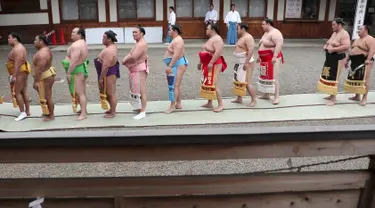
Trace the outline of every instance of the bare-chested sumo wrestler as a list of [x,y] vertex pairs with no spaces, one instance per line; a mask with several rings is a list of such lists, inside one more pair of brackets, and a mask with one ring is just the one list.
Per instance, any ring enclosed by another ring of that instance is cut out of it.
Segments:
[[172,42],[169,44],[165,53],[163,61],[167,66],[166,73],[168,85],[168,89],[169,99],[171,103],[169,109],[164,112],[168,114],[172,112],[176,109],[182,109],[181,86],[183,76],[187,68],[188,62],[184,54],[185,53],[184,48],[184,39],[180,36],[182,33],[181,27],[178,25],[172,25],[169,31],[169,33],[172,38]]
[[138,120],[142,119],[146,117],[147,93],[146,89],[147,83],[147,79],[149,71],[148,60],[148,45],[144,37],[146,33],[145,29],[139,25],[139,26],[133,29],[133,38],[136,42],[135,46],[132,49],[127,56],[123,59],[122,63],[129,69],[128,78],[129,76],[130,94],[130,103],[132,106],[139,114],[133,117],[133,119]]
[[327,104],[329,106],[333,106],[336,100],[336,96],[338,92],[338,79],[340,75],[342,69],[345,64],[345,60],[346,56],[345,52],[350,48],[350,37],[347,31],[343,27],[344,23],[341,18],[335,18],[332,22],[332,27],[333,33],[330,38],[323,47],[326,57],[320,77],[317,88],[318,91],[331,95],[323,99],[329,100]]
[[98,79],[99,95],[102,109],[107,110],[105,113],[104,118],[114,118],[116,115],[117,98],[116,95],[116,82],[119,77],[120,79],[120,71],[118,59],[118,49],[115,43],[117,40],[116,36],[117,34],[110,30],[103,33],[102,43],[106,46],[100,53],[98,57],[94,59],[94,63],[97,73]]
[[215,112],[220,112],[224,109],[224,105],[222,97],[222,93],[220,89],[219,79],[221,73],[225,71],[227,67],[224,57],[222,55],[224,44],[223,40],[219,34],[218,25],[216,24],[209,24],[206,29],[206,33],[209,38],[206,42],[202,47],[202,51],[199,54],[200,60],[200,64],[198,64],[198,70],[202,70],[203,78],[202,83],[200,89],[200,96],[208,100],[208,102],[200,107],[213,108],[212,100],[217,100],[218,106],[212,110]]
[[284,62],[282,51],[283,41],[283,35],[278,29],[274,28],[273,20],[266,18],[262,23],[262,27],[265,32],[261,39],[259,43],[258,57],[257,62],[260,63],[260,74],[258,82],[258,90],[265,94],[259,98],[269,100],[270,98],[270,94],[274,94],[273,104],[276,105],[279,103],[279,90],[280,86],[278,77],[280,66],[280,64]]
[[17,32],[13,32],[8,35],[8,42],[12,49],[8,55],[8,60],[6,64],[7,69],[10,77],[10,86],[12,98],[13,106],[16,108],[18,105],[20,111],[20,115],[14,120],[19,121],[24,119],[28,116],[30,116],[30,99],[27,87],[28,85],[28,76],[31,72],[31,67],[27,60],[27,53],[26,49],[21,42],[20,36]]
[[[375,39],[369,34],[370,30],[368,26],[364,25],[359,28],[358,33],[359,38],[355,40],[352,44],[352,48],[347,57],[345,65],[347,69],[350,61],[350,66],[346,80],[345,79],[344,90],[347,92],[356,94],[348,99],[360,102],[360,105],[365,106],[367,101],[367,96],[369,91],[370,85],[370,80],[374,59],[373,57],[375,52]],[[363,95],[362,100],[360,95]]]
[[254,40],[252,36],[248,32],[248,27],[246,23],[242,23],[237,26],[237,32],[240,37],[236,44],[235,50],[233,54],[236,60],[236,64],[234,66],[234,71],[233,86],[232,90],[233,94],[237,96],[237,99],[233,100],[232,103],[242,103],[242,96],[246,96],[246,90],[248,91],[251,97],[251,101],[248,106],[253,107],[256,105],[256,92],[254,87],[252,86],[251,81],[252,76],[254,67],[254,61],[255,61],[253,53],[254,49]]
[[[67,55],[64,60],[62,60],[63,67],[65,68],[70,93],[72,97],[73,109],[74,112],[79,113],[77,120],[83,120],[87,118],[87,107],[86,84],[86,79],[88,76],[88,66],[89,60],[87,59],[88,53],[88,48],[85,39],[86,37],[84,28],[74,28],[71,34],[71,38],[73,41],[72,45],[67,49]],[[77,107],[78,103],[80,106],[80,111],[77,111]]]
[[52,89],[55,79],[56,73],[56,69],[52,65],[53,55],[51,51],[48,46],[47,38],[43,35],[38,35],[35,37],[34,44],[35,48],[38,50],[33,57],[33,61],[34,81],[33,88],[38,92],[40,105],[41,105],[43,116],[45,116],[42,121],[51,121],[55,119],[54,114],[54,104],[52,98]]

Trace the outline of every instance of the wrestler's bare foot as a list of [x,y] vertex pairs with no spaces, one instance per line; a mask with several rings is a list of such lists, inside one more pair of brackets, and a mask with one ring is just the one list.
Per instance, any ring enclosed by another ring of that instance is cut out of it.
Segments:
[[366,106],[367,100],[366,96],[365,98],[364,96],[360,103],[361,106]]
[[350,97],[347,99],[354,101],[360,101],[360,96],[355,95],[355,96]]
[[49,116],[44,118],[41,120],[44,122],[49,122],[54,120],[56,118],[53,116]]
[[335,100],[329,100],[327,104],[325,105],[330,106],[334,106],[335,104]]
[[257,102],[252,100],[248,105],[250,107],[254,107],[255,106]]
[[201,107],[206,108],[213,108],[213,107],[212,103],[207,103],[202,105],[201,106]]
[[79,121],[86,119],[87,119],[87,115],[81,115],[79,116],[78,116],[76,120]]
[[222,106],[219,106],[213,109],[213,112],[217,113],[223,111],[224,107],[225,106],[220,105]]
[[327,100],[331,100],[333,96],[331,95],[328,96],[323,98],[323,99]]
[[237,98],[237,99],[231,101],[231,103],[235,103],[242,104],[242,102],[243,102],[241,98]]
[[106,118],[112,118],[116,117],[116,114],[111,112],[106,113],[103,117]]
[[30,116],[32,114],[28,111],[26,111],[27,116]]
[[176,104],[175,108],[178,109],[182,109],[182,104]]
[[110,114],[111,112],[112,111],[108,110],[103,113],[107,114]]
[[167,108],[169,109],[164,112],[167,114],[169,114],[173,112],[176,108],[177,107],[173,104],[171,104],[169,108]]
[[275,97],[273,101],[273,105],[278,105],[279,103],[279,97]]
[[270,96],[265,94],[261,96],[260,95],[259,99],[270,100]]

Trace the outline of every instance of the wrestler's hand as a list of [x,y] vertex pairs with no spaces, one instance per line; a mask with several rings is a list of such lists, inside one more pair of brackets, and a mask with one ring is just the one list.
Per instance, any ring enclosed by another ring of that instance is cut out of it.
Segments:
[[246,64],[244,64],[242,69],[245,71],[247,71],[248,65]]
[[101,88],[105,87],[104,86],[104,78],[100,77],[99,80],[100,89]]
[[211,71],[212,71],[213,65],[214,64],[210,63],[208,65],[208,70]]
[[201,64],[197,64],[197,69],[199,70],[203,69],[201,67],[203,66]]
[[15,75],[11,75],[10,78],[10,82],[13,83],[16,81],[16,76]]
[[35,82],[34,81],[33,88],[37,91],[38,91],[39,85],[39,83]]
[[366,60],[365,63],[367,65],[373,63],[373,61],[371,60]]
[[66,75],[68,83],[72,82],[71,81],[71,75],[69,74]]
[[259,56],[256,60],[256,63],[260,63],[260,59]]
[[277,59],[278,58],[274,57],[272,59],[272,63],[275,64]]
[[333,51],[333,47],[330,45],[325,48],[328,50],[328,53],[332,53]]
[[172,74],[173,72],[171,67],[167,67],[165,72],[167,73],[165,74]]

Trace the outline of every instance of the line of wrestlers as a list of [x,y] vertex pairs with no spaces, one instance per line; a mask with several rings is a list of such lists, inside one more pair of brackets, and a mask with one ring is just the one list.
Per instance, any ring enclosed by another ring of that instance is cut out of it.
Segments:
[[[53,55],[48,46],[47,36],[41,35],[36,35],[34,42],[37,51],[33,58],[32,68],[27,60],[27,52],[21,41],[19,34],[13,32],[8,35],[8,42],[12,47],[6,66],[9,72],[10,86],[13,104],[15,108],[19,107],[21,114],[14,120],[19,121],[30,115],[30,100],[27,89],[27,78],[30,73],[34,76],[34,89],[38,91],[39,99],[43,114],[43,121],[49,121],[54,120],[54,104],[52,100],[52,87],[55,81],[56,69],[52,65]],[[224,108],[219,83],[220,74],[226,70],[227,65],[222,55],[224,43],[218,32],[218,24],[210,24],[206,27],[209,38],[203,46],[203,50],[198,54],[200,59],[199,69],[203,76],[199,95],[209,101],[201,107],[213,108],[212,101],[217,100],[219,105],[212,110],[219,113]],[[85,81],[88,76],[88,49],[85,40],[85,30],[81,28],[74,28],[71,33],[72,45],[68,48],[66,58],[61,62],[65,70],[72,101],[73,112],[78,114],[77,120],[87,119],[87,109],[86,86]],[[110,30],[104,33],[102,43],[106,46],[94,60],[94,64],[97,72],[99,93],[101,106],[105,111],[105,118],[115,118],[117,105],[116,90],[116,82],[120,75],[116,34]],[[139,114],[132,118],[141,119],[146,117],[146,105],[147,101],[146,88],[146,80],[149,72],[147,52],[148,48],[144,36],[146,32],[143,27],[139,26],[133,30],[133,37],[136,43],[127,56],[122,60],[122,64],[128,68],[130,91],[130,103]],[[259,44],[260,46],[258,62],[260,62],[262,74],[259,78],[258,89],[266,94],[262,98],[269,99],[269,94],[275,94],[274,104],[278,104],[278,90],[276,77],[281,57],[282,37],[281,32],[273,27],[272,20],[267,19],[262,24],[265,34]],[[188,65],[188,61],[184,54],[184,42],[181,36],[182,32],[180,25],[174,25],[170,28],[169,33],[173,40],[166,50],[163,61],[166,65],[166,75],[168,86],[168,94],[171,105],[164,113],[169,113],[182,108],[181,99],[181,86],[182,78]],[[248,25],[242,24],[238,26],[238,32],[241,37],[238,41],[234,54],[237,60],[234,70],[233,93],[239,97],[232,102],[242,103],[242,96],[246,96],[246,88],[250,93],[253,99],[249,106],[254,106],[256,102],[255,91],[248,81],[252,74],[254,58],[253,54],[254,39],[247,31]],[[275,57],[274,50],[277,50]]]
[[338,93],[338,85],[339,77],[343,68],[343,67],[348,68],[348,73],[344,82],[344,91],[346,92],[355,94],[354,96],[349,98],[349,100],[359,101],[362,106],[366,105],[368,92],[370,87],[370,78],[373,65],[375,49],[375,39],[369,34],[370,30],[368,26],[362,25],[358,27],[358,38],[351,43],[349,34],[343,27],[345,22],[340,18],[335,18],[332,23],[333,34],[323,47],[325,54],[325,60],[321,74],[317,86],[318,91],[325,93],[330,96],[324,98],[328,100],[327,105],[330,106],[334,105],[336,101],[336,97]]
[[[365,104],[369,85],[368,80],[373,59],[374,49],[374,39],[368,35],[369,30],[368,26],[361,26],[358,33],[360,38],[354,41],[352,49],[346,59],[345,52],[350,46],[350,38],[347,32],[342,28],[343,24],[342,19],[337,18],[332,22],[333,34],[324,46],[326,53],[326,59],[321,76],[318,83],[318,91],[330,93],[328,105],[333,105],[337,94],[337,79],[342,66],[351,61],[351,65],[344,88],[346,91],[357,94],[351,100],[359,100],[362,93],[364,95],[361,104]],[[228,67],[222,54],[224,43],[218,32],[218,24],[209,24],[206,29],[206,33],[209,38],[199,53],[200,62],[197,69],[202,71],[202,77],[199,96],[209,101],[201,107],[212,108],[214,112],[221,112],[224,107],[219,84],[219,77]],[[281,51],[283,43],[283,37],[280,31],[273,27],[272,19],[265,19],[262,23],[264,34],[259,42],[258,57],[256,61],[260,66],[260,73],[257,84],[258,90],[265,95],[259,98],[270,100],[270,95],[274,95],[273,104],[279,104],[279,89],[278,74],[280,66],[283,61],[283,55]],[[66,72],[73,105],[73,111],[79,114],[77,120],[87,119],[87,105],[85,81],[88,75],[88,68],[89,61],[87,57],[88,51],[85,39],[85,31],[81,28],[74,28],[71,37],[74,42],[68,49],[66,58],[62,62]],[[94,61],[97,72],[100,98],[102,108],[106,110],[104,118],[115,118],[117,101],[116,94],[116,80],[120,77],[116,34],[112,31],[108,31],[103,34],[103,43],[105,47]],[[130,103],[139,114],[132,118],[136,119],[146,118],[146,80],[149,71],[148,67],[147,44],[144,39],[145,29],[139,26],[134,29],[133,34],[136,44],[122,62],[129,70]],[[232,103],[242,103],[242,98],[248,90],[251,97],[250,106],[256,106],[256,92],[250,82],[254,66],[255,59],[253,53],[254,39],[248,32],[248,26],[240,23],[237,28],[240,37],[232,55],[237,59],[233,69],[234,71],[232,93],[238,97]],[[188,61],[184,54],[184,42],[181,36],[182,32],[180,25],[172,25],[169,31],[172,41],[166,50],[163,61],[166,65],[166,74],[170,106],[164,113],[169,113],[182,108],[181,97],[181,86],[182,78],[188,65]],[[7,66],[10,77],[13,105],[20,108],[21,114],[16,120],[18,121],[30,115],[30,107],[27,89],[27,75],[31,72],[31,68],[26,59],[26,49],[22,46],[18,33],[11,33],[8,38],[9,43],[13,48],[9,54]],[[38,91],[45,121],[54,120],[52,97],[52,88],[56,71],[52,64],[52,54],[47,45],[47,40],[45,36],[39,34],[35,39],[34,43],[38,51],[33,57],[34,75],[34,88]],[[212,100],[217,100],[218,106],[214,109]],[[81,110],[76,109],[79,103]]]

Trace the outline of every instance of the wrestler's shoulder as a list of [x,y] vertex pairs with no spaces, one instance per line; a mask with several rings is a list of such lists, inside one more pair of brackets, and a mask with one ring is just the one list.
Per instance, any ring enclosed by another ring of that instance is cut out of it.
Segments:
[[375,39],[373,36],[369,35],[368,34],[365,38],[365,41],[368,41],[366,40],[370,41],[374,41]]
[[341,36],[342,35],[345,37],[350,37],[349,32],[348,34],[348,30],[347,32],[344,28],[341,32]]
[[17,46],[13,48],[11,52],[13,51],[14,52],[22,52],[26,51],[26,47],[23,46],[25,45],[19,44]]
[[219,35],[216,36],[212,39],[215,41],[223,41],[222,37]]
[[273,31],[272,35],[276,35],[282,37],[283,36],[281,31],[275,28]]
[[252,40],[253,42],[254,39],[252,35],[248,33],[247,34],[245,37],[247,40]]

